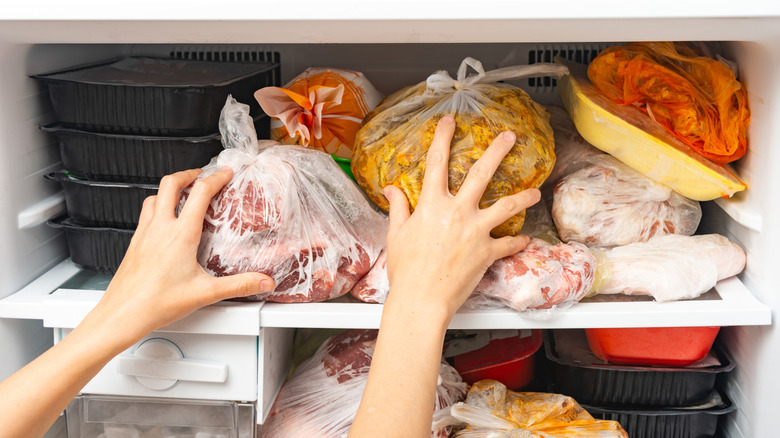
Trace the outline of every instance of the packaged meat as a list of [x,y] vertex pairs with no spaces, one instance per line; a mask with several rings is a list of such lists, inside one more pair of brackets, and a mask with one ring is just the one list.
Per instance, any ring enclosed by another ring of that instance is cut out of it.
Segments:
[[271,124],[271,139],[287,144],[295,144],[323,151],[341,158],[351,158],[354,139],[364,117],[379,104],[383,96],[362,73],[348,70],[325,68],[309,68],[293,79],[283,87],[265,87],[255,92],[255,97],[265,112],[273,118]]
[[555,164],[550,174],[541,187],[542,192],[547,188],[551,189],[560,179],[587,166],[589,157],[604,155],[605,153],[587,142],[579,133],[571,118],[565,109],[555,104],[549,104],[546,108],[550,114],[550,123],[554,133],[556,160]]
[[[344,295],[368,271],[384,245],[387,222],[379,213],[375,212],[356,186],[327,154],[295,146],[284,146],[269,140],[258,142],[246,107],[229,97],[220,120],[220,128],[226,149],[205,166],[201,179],[226,166],[231,167],[234,173],[232,180],[212,199],[205,218],[198,259],[208,273],[218,276],[247,272],[262,272],[274,278],[276,286],[274,291],[245,299],[284,302],[304,302],[321,301]],[[188,190],[183,190],[183,198],[189,194]]]
[[584,298],[591,288],[596,277],[597,259],[584,245],[577,243],[551,245],[543,240],[532,238],[524,250],[514,255],[497,260],[488,270],[471,295],[464,304],[465,308],[479,309],[509,307],[518,311],[539,311],[565,307],[573,304]]
[[[377,330],[348,330],[328,339],[311,358],[301,364],[291,379],[282,388],[261,430],[260,438],[297,438],[301,437],[334,438],[346,437],[359,406],[366,383],[377,336]],[[452,367],[442,361],[440,368],[434,411],[440,411],[463,399],[468,387]],[[432,425],[431,436],[444,438],[449,436],[450,426],[436,426]]]
[[648,178],[608,155],[588,156],[589,166],[564,177],[555,185],[552,209],[552,216],[561,239],[567,242],[574,241],[586,244],[590,247],[610,247],[646,241],[655,236],[670,234],[693,235],[701,218],[701,208],[699,204]]
[[745,154],[747,147],[747,135],[750,118],[746,88],[737,80],[734,72],[723,62],[703,55],[696,47],[686,43],[656,42],[638,42],[606,48],[589,65],[588,76],[595,86],[610,99],[619,104],[642,108],[652,120],[698,153],[715,163],[723,164],[737,160]]
[[[500,132],[510,130],[517,134],[516,142],[495,173],[480,202],[481,209],[491,205],[500,198],[533,187],[539,187],[548,175],[555,162],[553,135],[546,109],[532,100],[523,89],[497,82],[508,79],[544,75],[559,75],[566,72],[565,66],[546,64],[511,67],[485,72],[480,62],[467,57],[460,66],[455,80],[445,71],[439,71],[428,77],[426,81],[405,88],[386,98],[376,109],[367,115],[356,137],[352,160],[352,169],[357,181],[373,202],[386,211],[389,205],[381,190],[388,185],[395,185],[404,191],[413,209],[416,205],[421,190],[427,152],[438,120],[444,115],[451,114],[457,122],[449,159],[449,190],[456,194],[471,167]],[[493,230],[495,236],[515,235],[521,230],[524,216],[522,211]],[[478,73],[467,76],[468,67],[472,68]]]
[[745,268],[746,256],[744,251],[725,237],[717,234],[686,236],[671,234],[652,238],[646,242],[641,242],[613,248],[604,252],[609,267],[604,279],[596,289],[597,294],[606,294],[650,295],[657,301],[668,301],[694,298],[710,290],[719,280],[739,274]]
[[[467,308],[483,309],[509,307],[518,311],[543,310],[558,308],[578,302],[590,291],[596,277],[597,259],[584,245],[577,243],[552,245],[538,238],[532,238],[527,247],[517,254],[500,259],[493,263],[463,306]],[[389,285],[385,261],[380,259],[364,278],[360,280],[350,293],[357,298],[369,302],[384,302],[389,291]]]
[[699,201],[713,200],[719,197],[728,197],[739,191],[746,189],[746,185],[729,165],[715,163],[700,154],[656,123],[642,110],[631,105],[621,105],[611,100],[590,82],[584,65],[560,61],[569,68],[570,74],[558,80],[558,90],[564,104],[581,136],[590,144],[613,156],[644,175],[688,198]]
[[452,437],[459,438],[568,437],[599,438],[629,438],[618,422],[595,419],[573,399],[564,395],[551,393],[521,392],[508,391],[502,383],[491,380],[483,380],[474,384],[469,391],[465,401],[454,404],[447,415],[439,420],[439,424],[465,425],[465,428],[455,433]]

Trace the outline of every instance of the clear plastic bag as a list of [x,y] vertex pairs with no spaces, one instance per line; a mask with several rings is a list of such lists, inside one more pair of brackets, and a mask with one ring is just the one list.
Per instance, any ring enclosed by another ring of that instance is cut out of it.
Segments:
[[368,80],[362,73],[348,70],[325,68],[309,68],[296,77],[283,87],[265,87],[255,92],[255,97],[265,112],[273,118],[271,125],[271,139],[287,144],[296,144],[322,151],[343,158],[351,157],[354,139],[364,117],[379,104],[383,96]]
[[198,259],[209,273],[218,276],[247,272],[262,272],[274,278],[276,286],[274,291],[245,299],[290,302],[322,301],[344,295],[368,271],[384,246],[387,221],[373,209],[357,187],[327,154],[294,146],[283,146],[268,140],[258,142],[247,107],[229,97],[220,117],[220,129],[225,150],[203,168],[202,179],[225,166],[232,167],[234,174],[232,180],[213,198],[206,214]]
[[564,177],[555,185],[552,209],[552,216],[561,239],[566,242],[575,241],[594,247],[610,247],[646,241],[655,236],[670,234],[693,235],[701,218],[701,208],[699,204],[650,179],[607,154],[590,155],[585,159],[588,166]]
[[[489,184],[480,202],[480,207],[485,208],[504,196],[513,194],[528,188],[539,187],[548,175],[555,161],[553,137],[546,109],[535,102],[521,89],[498,81],[532,76],[553,75],[559,76],[568,71],[563,65],[549,64],[511,67],[485,72],[480,62],[467,57],[458,69],[457,80],[452,78],[444,71],[435,72],[424,82],[403,89],[388,97],[373,111],[367,115],[356,137],[352,160],[352,170],[358,182],[372,201],[385,210],[389,207],[381,189],[388,185],[395,185],[404,191],[413,209],[416,205],[421,190],[426,156],[437,122],[443,115],[450,114],[455,118],[456,126],[449,159],[449,188],[452,193],[457,192],[470,168],[498,134],[506,130],[515,131],[517,138],[514,147],[504,159]],[[522,211],[494,229],[495,236],[516,235],[521,229],[524,216]],[[469,66],[478,73],[466,75]]]
[[[313,356],[298,367],[293,378],[283,386],[260,433],[260,438],[337,438],[346,437],[357,411],[366,384],[377,335],[377,330],[349,330],[328,339]],[[442,361],[440,368],[435,410],[439,411],[463,399],[468,387],[452,367]],[[431,437],[444,438],[449,436],[450,429],[447,425],[435,427],[432,423]]]
[[648,241],[613,248],[604,252],[609,272],[604,275],[604,280],[594,288],[598,294],[650,295],[657,301],[668,301],[694,298],[710,290],[719,280],[739,274],[745,268],[746,256],[743,250],[723,236],[716,234],[690,236],[672,235],[654,237]]
[[559,394],[509,391],[501,382],[490,380],[483,380],[474,384],[469,391],[465,401],[457,403],[451,407],[447,415],[440,415],[439,424],[461,425],[466,427],[454,433],[453,438],[552,438],[556,437],[609,438],[628,438],[627,434],[617,421],[596,420],[572,398]]

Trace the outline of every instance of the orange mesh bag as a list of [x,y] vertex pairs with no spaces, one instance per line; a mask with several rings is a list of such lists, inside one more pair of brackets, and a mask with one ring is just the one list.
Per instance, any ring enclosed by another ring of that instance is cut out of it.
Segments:
[[691,46],[666,42],[634,43],[606,48],[591,63],[588,69],[588,76],[595,86],[615,102],[624,105],[635,105],[645,108],[649,116],[673,135],[713,162],[723,164],[737,160],[745,154],[747,146],[747,131],[750,119],[747,92],[729,67],[721,62],[702,55]]
[[284,144],[296,144],[334,154],[341,158],[350,158],[355,135],[364,117],[379,104],[383,96],[368,80],[362,73],[347,70],[320,68],[309,68],[295,78],[283,87],[265,87],[255,92],[255,98],[259,102],[265,113],[272,117],[270,138]]

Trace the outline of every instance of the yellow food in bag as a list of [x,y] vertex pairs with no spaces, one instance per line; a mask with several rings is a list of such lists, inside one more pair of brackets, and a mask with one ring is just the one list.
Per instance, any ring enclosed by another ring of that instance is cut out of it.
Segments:
[[587,77],[585,65],[561,62],[569,68],[570,74],[558,80],[558,90],[564,104],[581,136],[591,144],[615,157],[646,176],[693,200],[706,201],[729,196],[748,187],[730,166],[716,164],[700,155],[656,123],[644,111],[632,106],[624,106],[614,102],[595,87]]

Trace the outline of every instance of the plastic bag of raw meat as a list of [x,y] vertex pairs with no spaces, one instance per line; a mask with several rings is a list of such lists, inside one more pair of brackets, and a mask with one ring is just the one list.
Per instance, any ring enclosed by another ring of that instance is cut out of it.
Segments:
[[[300,365],[291,380],[283,386],[261,430],[260,438],[297,438],[301,437],[336,438],[346,437],[357,411],[366,384],[377,336],[377,330],[349,330],[332,337],[325,342],[312,357]],[[435,413],[463,399],[468,387],[452,367],[442,361],[440,368],[435,405]],[[449,437],[450,426],[432,427],[431,437]]]
[[244,299],[284,302],[311,302],[327,300],[346,294],[373,264],[385,242],[386,220],[373,209],[357,187],[327,154],[295,146],[286,146],[267,140],[258,142],[247,107],[229,97],[222,111],[219,125],[225,150],[204,167],[201,179],[226,166],[233,168],[233,178],[212,200],[206,214],[198,257],[199,262],[211,274],[221,276],[247,272],[261,272],[273,277],[276,286],[274,291]]
[[446,425],[458,425],[464,428],[453,434],[454,438],[549,438],[553,437],[612,438],[628,438],[628,435],[617,421],[599,420],[595,419],[572,398],[561,394],[510,391],[500,382],[492,380],[482,380],[474,384],[469,391],[465,401],[457,403],[437,419],[437,424]]
[[650,295],[657,301],[668,301],[694,298],[708,291],[720,280],[739,274],[745,268],[746,256],[743,250],[723,236],[716,234],[690,236],[674,235],[658,236],[647,241],[613,248],[604,252],[608,265],[603,282],[594,288],[598,294]]
[[591,165],[564,177],[555,185],[552,209],[552,215],[561,239],[567,242],[574,241],[586,244],[590,247],[610,247],[646,241],[653,237],[670,234],[693,235],[701,218],[701,208],[699,204],[650,179],[607,154],[587,157],[587,162]]

